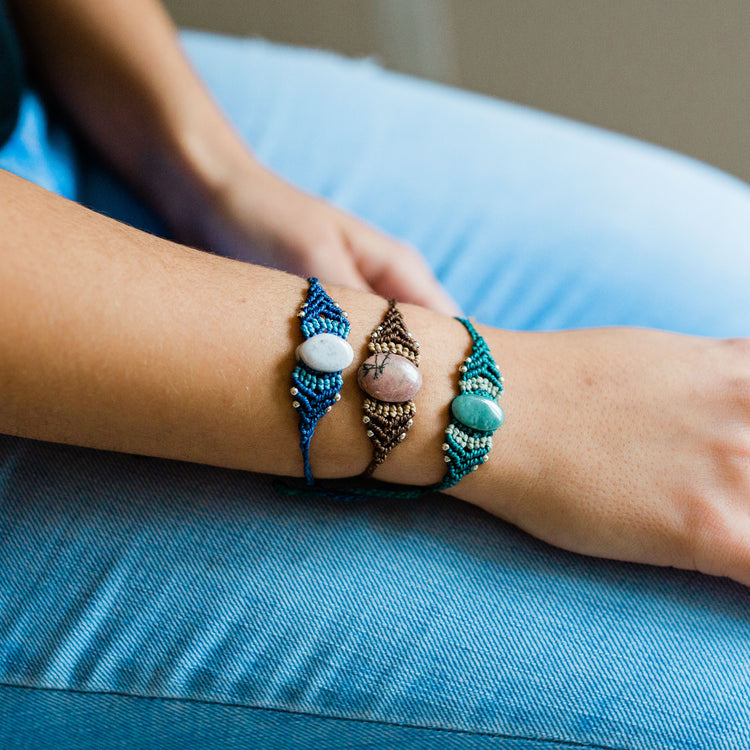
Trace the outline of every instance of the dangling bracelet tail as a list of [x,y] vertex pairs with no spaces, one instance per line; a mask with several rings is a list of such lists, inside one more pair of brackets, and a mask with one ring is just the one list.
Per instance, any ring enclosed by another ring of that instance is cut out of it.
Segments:
[[324,291],[317,278],[308,278],[309,286],[306,300],[298,313],[301,323],[300,327],[305,340],[296,350],[297,364],[292,373],[292,385],[290,392],[293,398],[292,406],[297,410],[299,417],[300,445],[303,459],[305,482],[310,486],[315,484],[309,458],[310,443],[317,422],[340,398],[340,391],[343,384],[342,370],[349,366],[353,359],[353,351],[347,340],[350,328],[346,313]]

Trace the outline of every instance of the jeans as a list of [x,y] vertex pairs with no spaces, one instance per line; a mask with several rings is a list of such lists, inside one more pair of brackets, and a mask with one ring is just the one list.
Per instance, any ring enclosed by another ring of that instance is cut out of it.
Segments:
[[[750,592],[737,583],[690,572],[588,558],[553,548],[471,505],[443,496],[356,503],[283,495],[262,475],[0,436],[0,749],[216,748],[511,748],[697,749],[750,747]],[[598,325],[639,325],[713,336],[750,336],[750,189],[742,182],[686,157],[548,114],[388,73],[369,60],[351,61],[326,53],[188,32],[182,39],[195,65],[260,159],[286,178],[418,246],[464,310],[485,324],[531,330]],[[114,217],[158,233],[160,222],[28,92],[15,136],[0,152],[1,166]]]

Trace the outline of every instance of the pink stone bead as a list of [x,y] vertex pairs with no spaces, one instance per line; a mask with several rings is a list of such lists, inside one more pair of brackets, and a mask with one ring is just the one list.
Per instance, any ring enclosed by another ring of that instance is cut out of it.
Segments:
[[358,371],[358,384],[367,394],[376,399],[391,403],[399,403],[409,401],[417,394],[422,384],[422,375],[414,364],[405,357],[386,352],[372,355],[361,365]]

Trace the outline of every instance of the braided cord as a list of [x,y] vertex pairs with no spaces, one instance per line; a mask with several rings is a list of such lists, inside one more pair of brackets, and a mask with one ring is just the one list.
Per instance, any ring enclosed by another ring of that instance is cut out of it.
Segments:
[[[300,360],[292,372],[292,387],[290,392],[294,398],[293,405],[298,412],[299,417],[300,447],[303,459],[305,482],[310,486],[315,484],[309,457],[310,445],[316,424],[323,415],[331,410],[333,404],[341,398],[339,393],[343,385],[342,371],[324,373],[316,371]],[[317,278],[310,277],[306,299],[298,313],[301,322],[300,329],[306,340],[321,333],[328,333],[336,335],[346,340],[349,334],[350,326],[345,314],[323,289]]]

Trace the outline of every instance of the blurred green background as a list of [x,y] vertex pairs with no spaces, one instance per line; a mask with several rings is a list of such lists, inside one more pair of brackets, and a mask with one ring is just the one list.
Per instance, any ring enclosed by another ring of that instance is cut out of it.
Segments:
[[687,153],[750,181],[750,0],[166,0],[168,8],[179,25],[242,35],[256,35],[279,41],[338,50],[348,55],[374,55],[387,67],[508,99],[623,132]]

